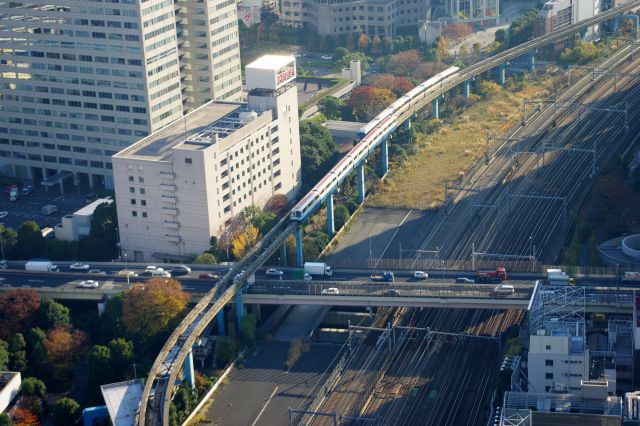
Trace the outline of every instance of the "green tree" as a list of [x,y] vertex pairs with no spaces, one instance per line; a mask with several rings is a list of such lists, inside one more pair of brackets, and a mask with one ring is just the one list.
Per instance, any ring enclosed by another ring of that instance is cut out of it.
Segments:
[[529,40],[533,37],[533,31],[534,23],[538,15],[538,10],[533,9],[520,16],[511,23],[509,29],[509,40],[512,47],[523,43]]
[[255,343],[256,337],[256,333],[257,329],[256,327],[257,323],[257,319],[255,315],[251,314],[246,314],[248,315],[243,316],[240,322],[240,326],[239,327],[241,336],[243,341],[246,345],[251,346]]
[[22,380],[20,390],[23,395],[34,396],[40,398],[44,398],[46,391],[46,387],[45,383],[41,380],[35,377],[28,377]]
[[27,259],[44,255],[45,240],[37,223],[33,221],[25,221],[19,228],[17,234],[17,241],[15,247],[15,254],[18,259]]
[[68,260],[77,258],[78,247],[78,243],[73,241],[64,241],[56,239],[50,239],[45,241],[45,254],[48,259],[55,260]]
[[70,313],[69,308],[53,300],[54,299],[42,298],[40,307],[36,316],[36,322],[37,326],[43,329],[47,329],[59,327],[70,323]]
[[14,251],[15,245],[17,241],[17,235],[16,231],[10,228],[7,228],[0,224],[0,236],[2,243],[3,258],[12,258],[15,256]]
[[5,413],[0,413],[0,426],[14,426],[14,424],[9,414]]
[[53,414],[54,424],[57,426],[70,426],[78,424],[80,420],[80,405],[73,399],[65,397],[56,402],[53,408]]
[[350,54],[349,50],[343,47],[337,47],[334,51],[333,56],[333,60],[335,61],[339,61],[343,59],[346,55]]
[[348,211],[351,216],[355,211],[356,211],[359,206],[357,202],[353,200],[348,200],[344,204]]
[[41,376],[45,368],[46,360],[46,350],[44,346],[44,342],[46,339],[46,333],[41,329],[36,327],[30,330],[27,335],[28,362],[29,372],[36,376]]
[[26,348],[26,343],[23,334],[17,333],[11,337],[9,342],[10,360],[11,371],[17,371],[21,372],[25,370],[27,364],[26,355],[27,357]]
[[88,357],[88,381],[93,385],[94,389],[103,384],[111,382],[116,373],[112,367],[112,360],[110,348],[106,346],[96,345],[91,348]]
[[178,426],[182,424],[197,402],[198,396],[197,391],[185,384],[182,384],[178,389],[170,407],[170,411],[169,426]]
[[92,216],[89,236],[80,240],[79,247],[79,253],[83,253],[81,257],[89,260],[106,261],[114,259],[118,256],[118,250],[117,243],[118,239],[117,232],[118,223],[115,202],[98,204]]
[[0,371],[6,371],[7,369],[10,357],[9,347],[8,343],[3,340],[0,340]]
[[197,264],[217,264],[217,260],[215,256],[208,252],[206,252],[199,255],[195,258],[193,262]]
[[217,254],[218,250],[218,238],[214,235],[210,237],[210,249],[208,250],[209,252],[210,253],[215,256]]
[[307,120],[305,120],[300,123],[300,137],[302,164],[306,165],[302,168],[303,193],[306,192],[315,185],[320,178],[326,174],[335,163],[337,152],[336,145],[327,128],[317,123]]
[[330,96],[328,96],[319,101],[318,106],[319,111],[323,114],[326,118],[336,120],[342,118],[343,110],[346,106],[345,102],[340,99]]
[[505,42],[507,37],[507,31],[503,29],[500,29],[496,31],[495,36],[495,41],[501,43]]
[[119,377],[117,378],[122,378],[131,367],[134,357],[134,346],[133,342],[122,338],[118,338],[110,341],[108,345],[111,355],[111,363],[113,371],[117,372]]
[[337,230],[341,229],[344,225],[349,219],[350,215],[348,210],[346,206],[342,205],[337,205],[334,210],[334,219],[335,229]]
[[225,338],[219,339],[216,346],[216,356],[220,366],[225,366],[232,360],[236,357],[238,350],[236,342],[232,338],[226,337]]
[[126,331],[123,322],[122,306],[124,297],[124,291],[111,297],[106,303],[104,312],[99,317],[91,334],[95,343],[105,344],[112,339],[125,335]]

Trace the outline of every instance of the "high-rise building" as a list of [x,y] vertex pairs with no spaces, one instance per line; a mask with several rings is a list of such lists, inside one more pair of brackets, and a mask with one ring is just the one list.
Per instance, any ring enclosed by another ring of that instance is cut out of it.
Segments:
[[33,179],[49,185],[69,178],[76,182],[113,188],[111,156],[211,99],[238,100],[242,97],[236,4],[234,0],[134,0],[82,1],[58,0],[26,3],[0,0],[0,174]]
[[365,33],[370,36],[393,37],[400,31],[413,32],[418,27],[418,23],[430,18],[430,0],[283,0],[281,22],[285,25],[299,28],[306,26],[323,36],[335,36],[352,33]]
[[267,55],[246,66],[248,103],[212,101],[113,156],[116,196],[121,248],[131,261],[185,261],[209,249],[211,235],[219,236],[234,216],[250,205],[263,207],[270,197],[277,193],[293,198],[299,190],[301,182],[297,92],[295,83],[296,67],[294,57]]

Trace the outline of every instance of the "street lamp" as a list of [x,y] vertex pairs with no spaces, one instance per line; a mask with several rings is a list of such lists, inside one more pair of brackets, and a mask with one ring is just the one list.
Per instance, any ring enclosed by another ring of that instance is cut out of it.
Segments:
[[371,234],[370,232],[369,237],[369,243],[370,261],[370,267],[373,267],[372,252]]
[[127,253],[126,252],[124,253],[125,269],[126,272],[125,272],[127,279],[127,285],[131,284],[130,283],[130,273],[128,269],[127,257]]

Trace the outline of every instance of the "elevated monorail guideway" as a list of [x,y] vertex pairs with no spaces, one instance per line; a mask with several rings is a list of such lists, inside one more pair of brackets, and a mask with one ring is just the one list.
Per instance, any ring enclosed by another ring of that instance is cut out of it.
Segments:
[[[635,0],[603,12],[594,17],[566,27],[505,51],[462,70],[452,67],[426,81],[396,101],[365,126],[361,140],[282,220],[212,289],[202,299],[187,315],[167,340],[151,369],[144,388],[138,418],[138,425],[168,425],[170,401],[180,367],[188,356],[195,341],[225,304],[235,296],[240,297],[248,279],[286,240],[288,236],[295,233],[298,265],[302,263],[302,238],[300,226],[323,202],[327,202],[329,233],[333,233],[333,193],[350,172],[357,170],[359,181],[359,200],[364,202],[364,162],[374,148],[381,144],[383,161],[383,172],[386,173],[388,166],[387,141],[391,133],[431,102],[437,114],[438,99],[447,91],[460,84],[464,84],[465,95],[469,95],[469,83],[476,75],[500,66],[499,82],[504,83],[506,62],[530,52],[530,70],[534,67],[535,50],[549,43],[566,38],[581,30],[610,19],[623,15],[626,11],[640,6],[640,0]],[[153,395],[151,391],[154,384],[156,385]]]

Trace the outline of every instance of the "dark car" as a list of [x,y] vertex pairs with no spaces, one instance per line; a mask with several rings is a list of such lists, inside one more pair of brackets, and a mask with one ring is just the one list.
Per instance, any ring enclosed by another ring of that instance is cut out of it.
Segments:
[[382,294],[387,297],[396,297],[400,296],[400,291],[395,289],[388,289],[390,290],[385,290]]
[[459,277],[454,281],[457,283],[463,283],[472,284],[476,282],[472,279],[464,277]]
[[175,277],[176,276],[180,276],[189,275],[189,272],[184,269],[180,268],[176,268],[170,270],[171,275]]
[[202,273],[199,275],[199,279],[211,279],[216,280],[220,279],[220,276],[216,274],[212,273]]

